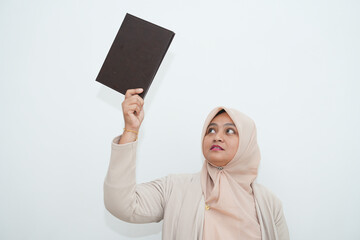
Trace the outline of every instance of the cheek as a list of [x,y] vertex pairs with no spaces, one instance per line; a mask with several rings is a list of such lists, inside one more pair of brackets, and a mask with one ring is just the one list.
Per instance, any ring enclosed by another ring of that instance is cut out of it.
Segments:
[[203,150],[207,149],[209,146],[210,142],[208,138],[206,136],[203,141],[202,146]]
[[231,149],[232,149],[231,153],[234,154],[236,153],[239,146],[239,142],[238,139],[232,139],[231,144]]
[[205,137],[202,143],[202,148],[204,152],[205,149],[206,141]]

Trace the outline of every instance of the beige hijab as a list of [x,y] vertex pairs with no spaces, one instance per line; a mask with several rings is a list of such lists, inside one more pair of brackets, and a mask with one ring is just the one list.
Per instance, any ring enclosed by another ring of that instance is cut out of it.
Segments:
[[238,131],[239,137],[239,144],[238,149],[234,157],[227,165],[222,168],[218,168],[212,165],[205,160],[201,174],[201,183],[206,205],[204,225],[203,239],[208,240],[217,239],[236,240],[240,239],[244,240],[261,239],[260,226],[257,217],[254,198],[251,186],[257,175],[260,158],[260,153],[257,141],[255,124],[248,116],[233,109],[229,109],[224,107],[216,107],[208,116],[203,127],[202,140],[203,140],[208,126],[214,117],[223,108],[233,121]]

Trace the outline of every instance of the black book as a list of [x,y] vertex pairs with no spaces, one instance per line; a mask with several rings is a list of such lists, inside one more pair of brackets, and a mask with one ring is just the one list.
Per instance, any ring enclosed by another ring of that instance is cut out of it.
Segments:
[[145,90],[139,95],[144,98],[169,47],[175,33],[169,30],[129,14],[126,15],[112,45],[96,79],[99,82],[125,95],[127,89],[140,88]]

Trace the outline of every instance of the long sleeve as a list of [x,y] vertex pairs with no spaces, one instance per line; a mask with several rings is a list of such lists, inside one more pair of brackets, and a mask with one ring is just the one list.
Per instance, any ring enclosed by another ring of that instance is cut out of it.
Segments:
[[281,240],[290,240],[289,233],[285,217],[283,211],[283,207],[279,200],[279,205],[277,209],[277,212],[275,216],[275,220],[276,230],[278,235],[278,239]]
[[165,202],[165,189],[169,178],[164,178],[150,182],[141,184],[136,184],[136,154],[137,142],[135,142],[124,144],[118,144],[119,136],[113,140],[111,148],[111,158],[104,184],[104,202],[107,210],[116,217],[126,222],[139,223],[157,222],[163,219]]

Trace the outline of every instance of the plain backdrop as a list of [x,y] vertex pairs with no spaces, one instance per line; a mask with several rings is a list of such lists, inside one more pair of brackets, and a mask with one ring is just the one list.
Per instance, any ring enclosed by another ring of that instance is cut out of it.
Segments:
[[124,17],[127,12],[172,30],[176,35],[145,99],[145,118],[139,136],[137,178],[140,183],[173,173],[188,173],[200,171],[203,160],[200,138],[203,123],[210,110],[220,105],[236,108],[253,118],[258,127],[258,140],[262,155],[261,164],[257,181],[268,187],[282,200],[291,238],[295,240],[317,240],[360,239],[360,176],[359,172],[360,162],[360,96],[360,56],[360,2],[355,0],[305,0],[301,1],[229,0],[220,1],[118,0],[9,1],[1,0],[0,8],[0,239],[109,239],[161,239],[161,223],[145,224],[128,224],[117,219],[105,210],[103,202],[103,182],[109,163],[111,140],[122,132],[123,122],[121,106],[124,96],[94,81]]

